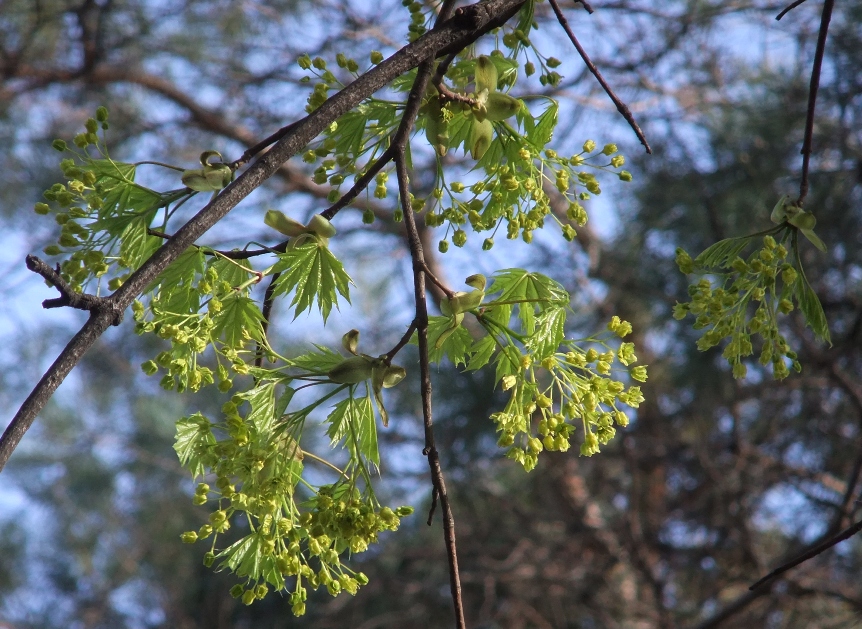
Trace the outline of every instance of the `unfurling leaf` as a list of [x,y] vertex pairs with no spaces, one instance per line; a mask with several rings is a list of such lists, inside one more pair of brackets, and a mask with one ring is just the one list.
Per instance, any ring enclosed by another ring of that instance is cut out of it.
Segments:
[[209,158],[214,157],[221,159],[221,155],[216,151],[206,151],[201,154],[200,161],[203,167],[199,169],[191,169],[183,171],[181,178],[183,184],[193,190],[200,192],[220,190],[229,184],[233,177],[233,172],[229,165],[220,162],[210,163]]
[[268,210],[265,215],[264,220],[265,224],[270,227],[289,237],[294,238],[306,232],[307,231],[305,225],[287,216],[282,212],[275,210]]
[[353,356],[344,360],[330,370],[327,375],[332,382],[343,384],[356,384],[364,381],[372,377],[375,365],[373,359],[363,356]]
[[493,126],[489,120],[478,121],[478,119],[474,119],[471,126],[470,145],[471,157],[475,160],[479,160],[489,148],[493,138]]
[[485,104],[486,112],[486,119],[492,121],[503,121],[513,116],[521,109],[522,103],[519,99],[513,97],[507,94],[498,92],[493,92],[488,94],[487,100]]
[[357,355],[357,349],[359,337],[359,331],[355,329],[352,329],[343,335],[342,340],[342,345],[346,351],[354,355]]
[[493,62],[489,57],[483,55],[476,60],[475,69],[475,81],[477,93],[487,89],[489,93],[497,90],[498,75],[496,67]]
[[428,102],[426,124],[425,128],[427,141],[434,147],[437,154],[441,157],[445,156],[448,150],[449,139],[448,130],[448,122],[444,119],[438,96],[434,96]]

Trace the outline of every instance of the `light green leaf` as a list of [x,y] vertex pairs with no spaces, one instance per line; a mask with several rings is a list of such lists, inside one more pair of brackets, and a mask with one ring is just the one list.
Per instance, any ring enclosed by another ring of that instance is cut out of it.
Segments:
[[[514,268],[498,271],[494,276],[494,280],[487,292],[492,293],[500,292],[499,297],[487,303],[485,308],[489,310],[494,309],[496,304],[505,305],[515,304],[524,332],[528,335],[533,335],[535,324],[535,313],[553,307],[562,307],[568,304],[570,296],[561,285],[545,275],[529,272],[523,269]],[[500,323],[507,324],[508,321]]]
[[213,318],[214,323],[213,332],[216,338],[220,337],[228,347],[237,348],[242,347],[247,338],[260,342],[263,340],[263,331],[262,324],[264,318],[257,305],[253,300],[234,291],[222,301],[222,309]]
[[291,366],[322,375],[327,373],[334,367],[341,363],[345,359],[342,355],[324,346],[315,344],[314,346],[318,351],[311,351],[290,360]]
[[295,306],[294,318],[304,311],[310,309],[315,299],[325,322],[334,304],[337,308],[338,293],[349,302],[349,285],[352,281],[339,260],[321,243],[314,238],[279,255],[279,260],[272,271],[282,273],[275,287],[275,296],[295,291],[295,296],[290,306]]
[[800,228],[800,232],[817,248],[822,252],[827,253],[827,248],[825,244],[815,233],[812,229]]
[[543,148],[551,139],[557,123],[558,105],[556,101],[551,100],[547,108],[538,118],[534,131],[528,136],[528,140],[539,148]]
[[537,316],[535,330],[525,344],[527,348],[533,351],[535,360],[541,360],[551,355],[557,350],[565,335],[566,310],[560,306],[544,310]]
[[370,462],[380,465],[377,436],[377,429],[370,398],[366,397],[360,398],[350,397],[337,403],[334,409],[327,418],[328,426],[326,433],[334,447],[344,439],[346,446],[353,456],[361,455]]
[[133,269],[139,268],[162,244],[162,240],[154,236],[150,236],[147,231],[152,215],[136,217],[128,223],[121,235],[120,259],[123,264]]
[[[472,345],[472,339],[470,335],[463,327],[459,326],[450,332],[452,322],[450,317],[430,316],[429,321],[428,333],[429,361],[436,363],[440,363],[444,355],[455,365],[466,364],[469,349]],[[448,334],[443,343],[437,348],[437,342],[443,334]]]
[[188,469],[195,478],[204,475],[206,468],[203,459],[209,447],[215,445],[216,441],[211,429],[209,420],[199,413],[180,419],[176,424],[176,434],[174,448],[182,465]]
[[831,338],[826,317],[821,304],[815,292],[809,283],[803,272],[800,272],[797,277],[796,283],[798,303],[808,325],[819,338],[832,345]]
[[694,261],[695,265],[706,269],[718,267],[728,268],[732,262],[747,245],[751,242],[752,236],[739,237],[724,239],[712,245],[702,252]]
[[219,570],[227,568],[239,576],[248,576],[253,579],[257,578],[262,554],[260,547],[260,537],[257,532],[253,532],[239,540],[219,553],[218,557],[224,560],[220,563]]
[[250,263],[246,260],[230,260],[217,256],[213,256],[208,266],[214,269],[218,275],[219,280],[223,280],[233,287],[237,287],[248,281],[251,276],[252,271]]
[[474,343],[469,352],[471,355],[467,366],[467,370],[474,371],[484,367],[490,360],[497,346],[493,336],[488,335]]
[[259,435],[265,436],[270,433],[275,420],[277,419],[275,411],[275,397],[274,393],[275,387],[275,382],[268,382],[242,393],[236,396],[249,402],[251,409],[245,419],[253,424]]

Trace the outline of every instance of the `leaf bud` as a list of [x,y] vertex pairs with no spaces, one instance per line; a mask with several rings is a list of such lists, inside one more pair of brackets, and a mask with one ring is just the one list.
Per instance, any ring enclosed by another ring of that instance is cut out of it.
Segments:
[[343,384],[354,384],[365,381],[372,376],[373,368],[373,364],[371,360],[363,356],[355,356],[343,360],[326,374],[330,380],[336,383]]
[[475,67],[475,78],[476,92],[479,93],[486,89],[490,92],[494,92],[497,88],[498,76],[496,65],[491,60],[488,56],[482,55],[476,60]]

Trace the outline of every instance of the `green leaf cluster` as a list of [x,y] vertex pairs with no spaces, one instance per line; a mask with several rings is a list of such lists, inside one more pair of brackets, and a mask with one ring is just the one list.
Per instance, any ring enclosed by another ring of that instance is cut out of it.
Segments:
[[430,317],[428,334],[430,359],[437,363],[445,357],[469,370],[478,370],[494,362],[497,381],[504,391],[511,391],[507,407],[491,416],[500,434],[498,444],[507,449],[507,456],[521,463],[527,471],[534,468],[542,451],[567,451],[578,426],[582,429],[580,453],[587,456],[597,453],[615,434],[615,425],[627,426],[629,417],[617,404],[637,408],[643,398],[639,386],[626,387],[624,380],[646,381],[647,374],[644,366],[630,367],[636,360],[633,343],[622,342],[616,350],[608,342],[614,337],[625,338],[631,331],[631,325],[615,316],[608,325],[609,334],[576,339],[566,339],[566,320],[570,296],[561,285],[544,275],[519,269],[506,269],[496,273],[486,293],[497,296],[468,310],[487,333],[476,341],[462,325],[452,330],[453,317]]

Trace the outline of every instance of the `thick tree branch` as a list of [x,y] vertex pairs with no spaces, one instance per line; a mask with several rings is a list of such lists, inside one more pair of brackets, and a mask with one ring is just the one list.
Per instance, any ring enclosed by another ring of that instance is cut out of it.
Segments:
[[[284,162],[301,150],[332,122],[399,76],[422,63],[464,48],[489,31],[505,23],[520,9],[525,0],[484,0],[476,4],[459,8],[453,17],[394,54],[322,104],[316,111],[297,122],[295,127],[191,219],[140,268],[134,272],[119,290],[109,297],[113,310],[124,311],[168,265],[255,189],[276,172]],[[0,471],[4,466],[22,437],[58,386],[84,354],[115,319],[113,313],[106,310],[91,315],[91,319],[62,351],[60,356],[32,391],[12,420],[0,440]]]

